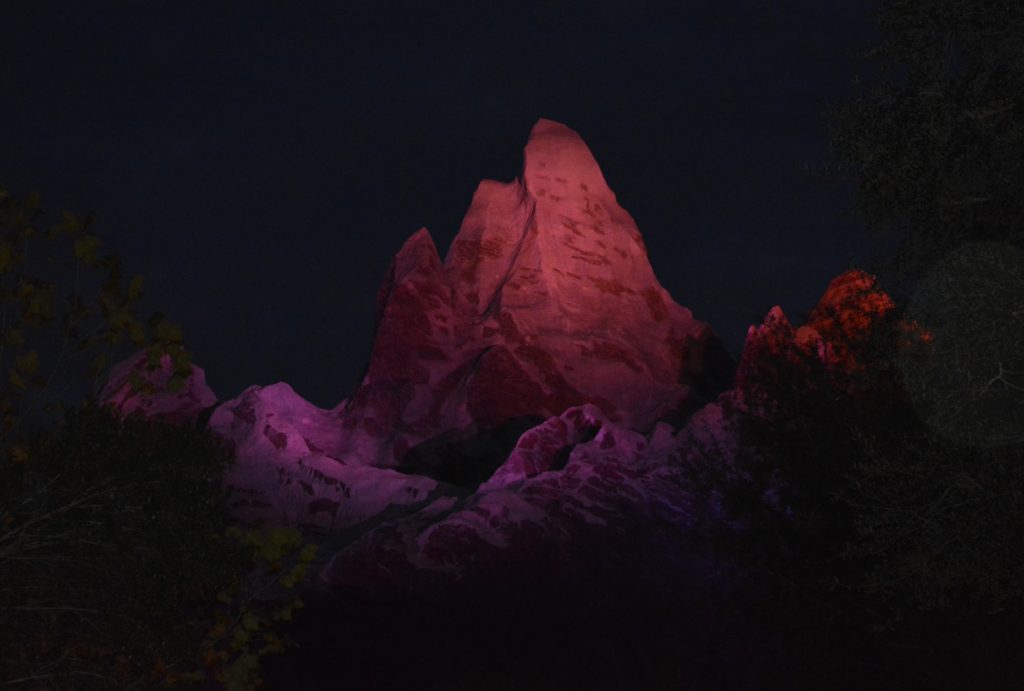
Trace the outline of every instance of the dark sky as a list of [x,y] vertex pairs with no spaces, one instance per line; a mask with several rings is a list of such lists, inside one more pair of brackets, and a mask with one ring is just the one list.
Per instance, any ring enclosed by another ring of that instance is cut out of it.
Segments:
[[443,256],[481,179],[512,180],[519,172],[522,148],[537,117],[556,119],[582,134],[623,206],[634,216],[645,239],[656,274],[675,299],[715,328],[735,356],[748,326],[777,303],[794,319],[812,307],[832,276],[869,256],[863,231],[843,214],[852,199],[852,184],[805,175],[802,165],[819,166],[825,150],[824,106],[852,93],[851,78],[867,69],[852,56],[875,39],[874,3],[863,0],[782,0],[672,3],[667,11],[629,9],[596,1],[577,11],[557,2],[536,13],[525,3],[409,3],[365,2],[239,3],[227,11],[218,3],[34,2],[6,3],[0,28],[0,183],[17,193],[39,191],[48,210],[95,211],[103,244],[146,280],[142,316],[159,310],[178,323],[217,396],[226,400],[247,386],[284,380],[317,406],[332,407],[353,390],[370,352],[375,294],[393,254],[419,226],[429,228]]

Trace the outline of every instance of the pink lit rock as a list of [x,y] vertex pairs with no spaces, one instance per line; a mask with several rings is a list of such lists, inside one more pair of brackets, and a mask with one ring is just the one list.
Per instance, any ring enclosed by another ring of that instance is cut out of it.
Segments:
[[392,507],[415,504],[425,501],[437,487],[437,482],[429,478],[371,467],[344,464],[340,451],[343,432],[338,422],[338,411],[317,408],[297,395],[287,383],[264,387],[251,386],[237,397],[218,406],[210,418],[209,428],[233,447],[238,462],[225,475],[225,483],[232,491],[229,505],[235,517],[246,523],[271,523],[333,530],[351,526],[374,517]]
[[[563,415],[548,420],[523,434],[508,458],[488,480],[479,487],[482,492],[501,488],[546,472],[562,470],[575,454],[579,457],[585,456],[592,462],[610,462],[635,457],[638,451],[647,449],[647,441],[643,435],[623,428],[614,429],[607,417],[595,406],[589,404],[566,411]],[[658,430],[659,439],[666,434],[670,435],[668,425],[659,425]]]
[[[330,528],[353,525],[393,506],[413,507],[438,489],[435,480],[385,469],[410,468],[432,441],[454,434],[457,439],[503,438],[538,419],[561,419],[528,436],[485,487],[498,493],[479,504],[485,508],[521,484],[553,482],[550,472],[588,494],[620,465],[625,479],[656,437],[663,446],[671,435],[657,421],[697,408],[709,349],[717,342],[710,328],[673,300],[654,275],[635,221],[618,203],[587,146],[575,132],[558,123],[541,119],[533,128],[525,150],[522,176],[509,183],[483,181],[443,262],[427,230],[415,232],[397,254],[378,296],[376,331],[367,375],[351,397],[330,411],[307,404],[285,384],[251,388],[214,410],[208,426],[233,445],[239,462],[226,479],[234,491],[233,508],[243,520],[272,520]],[[569,460],[545,451],[548,437],[573,450]],[[570,418],[561,413],[580,405]]]
[[631,216],[619,205],[588,148],[574,130],[543,118],[534,127],[526,147],[522,177],[509,183],[482,181],[443,263],[425,228],[411,237],[396,257],[378,299],[378,325],[368,372],[343,413],[346,458],[352,462],[388,467],[401,464],[409,449],[447,430],[492,429],[523,416],[555,417],[570,406],[595,403],[616,423],[640,430],[694,402],[692,382],[702,374],[705,349],[713,338],[710,328],[673,300],[654,277],[642,238]]
[[[165,388],[173,373],[170,355],[162,355],[159,368],[151,372],[146,368],[147,356],[145,350],[140,350],[111,369],[106,383],[99,396],[100,404],[114,407],[123,416],[135,415],[175,423],[194,422],[202,411],[215,404],[217,397],[206,384],[204,369],[192,365],[192,375],[184,382],[184,386],[179,392],[171,392]],[[144,381],[156,387],[157,393],[151,395],[133,391],[128,379],[133,372]]]
[[735,385],[691,416],[678,434],[661,422],[647,436],[617,423],[594,405],[575,406],[523,433],[507,459],[475,493],[462,501],[449,497],[424,510],[372,530],[334,558],[320,576],[329,584],[349,592],[378,593],[459,580],[485,569],[504,569],[520,560],[536,559],[538,544],[571,558],[574,543],[584,534],[597,528],[611,544],[633,530],[638,540],[658,531],[673,531],[681,553],[695,516],[721,512],[712,495],[709,504],[696,505],[686,468],[724,463],[723,474],[742,473],[759,450],[742,447],[739,426],[745,417],[772,415],[754,376],[761,368],[796,362],[846,371],[856,348],[891,304],[868,274],[848,272],[832,281],[806,325],[794,328],[779,307],[772,308],[761,325],[750,327]]
[[689,496],[678,464],[669,461],[679,448],[668,425],[660,424],[647,436],[614,423],[594,405],[572,408],[523,435],[505,465],[473,495],[462,501],[447,497],[423,511],[373,529],[333,559],[320,576],[335,587],[359,590],[385,588],[389,584],[406,586],[404,579],[422,578],[425,573],[459,578],[475,570],[530,556],[518,551],[538,539],[550,544],[570,546],[575,536],[595,528],[628,540],[626,525],[656,525],[682,534],[691,521]]

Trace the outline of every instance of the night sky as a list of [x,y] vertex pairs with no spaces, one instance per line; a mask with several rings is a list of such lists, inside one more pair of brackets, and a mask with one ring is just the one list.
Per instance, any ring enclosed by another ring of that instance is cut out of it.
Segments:
[[852,93],[851,79],[868,68],[853,56],[875,40],[874,3],[863,0],[744,0],[730,3],[682,2],[668,11],[626,9],[597,1],[575,11],[556,3],[536,13],[525,3],[395,3],[244,3],[229,11],[206,3],[6,3],[0,23],[0,184],[18,194],[39,191],[48,210],[94,211],[104,249],[121,254],[128,274],[141,273],[146,281],[141,317],[158,310],[178,324],[213,390],[223,400],[251,385],[288,381],[305,399],[330,408],[352,392],[370,354],[376,292],[392,257],[409,235],[425,225],[444,256],[480,180],[516,178],[529,131],[540,116],[576,129],[591,148],[619,202],[637,220],[657,276],[675,299],[713,327],[736,356],[749,326],[777,303],[795,320],[812,307],[830,279],[850,265],[865,265],[870,251],[862,229],[844,214],[853,199],[852,182],[820,179],[801,170],[821,165],[826,147],[825,106]]

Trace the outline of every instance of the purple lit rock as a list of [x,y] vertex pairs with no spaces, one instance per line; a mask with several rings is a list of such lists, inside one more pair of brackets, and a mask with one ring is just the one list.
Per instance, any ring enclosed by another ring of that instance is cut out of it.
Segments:
[[[562,470],[572,458],[585,458],[590,462],[612,462],[630,459],[635,463],[638,451],[650,452],[648,441],[644,435],[612,425],[606,416],[595,406],[589,404],[568,410],[562,415],[548,420],[523,434],[508,458],[487,481],[480,486],[481,492],[499,489],[546,472]],[[655,442],[655,449],[670,447],[671,429],[668,425],[658,425],[651,439]]]
[[438,500],[421,511],[373,529],[335,557],[320,575],[326,582],[338,588],[360,591],[411,587],[437,576],[459,579],[481,569],[500,568],[511,561],[531,558],[522,552],[538,542],[569,547],[576,537],[597,527],[611,544],[616,539],[628,540],[629,526],[645,525],[682,534],[691,522],[690,499],[678,465],[669,461],[679,448],[668,425],[660,424],[647,436],[614,423],[594,405],[572,408],[524,434],[507,462],[473,495],[460,501],[450,497]]
[[[191,374],[180,391],[172,392],[165,388],[173,373],[171,358],[168,354],[161,357],[159,368],[151,372],[146,368],[147,358],[146,350],[140,350],[111,369],[106,383],[99,396],[100,403],[114,407],[122,416],[139,415],[145,418],[157,419],[173,423],[194,422],[202,411],[216,404],[217,397],[206,384],[204,369],[193,365]],[[151,395],[133,391],[128,379],[133,373],[156,388],[157,393]]]
[[320,409],[304,400],[285,382],[265,387],[251,386],[237,397],[218,406],[209,420],[210,430],[227,441],[236,454],[237,462],[225,475],[225,482],[232,492],[229,505],[234,516],[246,523],[272,523],[332,530],[351,526],[371,518],[394,506],[404,506],[425,501],[437,487],[437,482],[426,477],[401,474],[395,471],[345,463],[341,449],[343,432],[338,422],[338,407],[333,410]]
[[[723,473],[744,472],[741,460],[759,452],[742,446],[740,425],[745,418],[770,416],[772,409],[756,375],[779,364],[797,364],[796,374],[816,361],[829,369],[844,371],[855,367],[856,345],[864,340],[874,321],[888,309],[888,298],[878,290],[873,278],[861,272],[847,272],[831,282],[808,323],[794,329],[778,306],[769,311],[763,323],[749,329],[735,385],[692,415],[677,433],[661,422],[647,436],[614,421],[593,404],[574,407],[524,432],[504,463],[468,499],[437,501],[426,510],[376,528],[336,556],[321,575],[324,580],[341,590],[378,593],[454,580],[489,569],[504,570],[517,561],[535,558],[539,545],[556,545],[569,561],[579,537],[597,528],[611,546],[632,531],[638,537],[668,530],[682,553],[696,516],[713,519],[723,509],[707,496],[696,506],[688,468],[724,463]],[[798,375],[791,386],[802,386]]]
[[[208,422],[209,429],[227,442],[237,460],[223,480],[231,492],[229,506],[236,519],[248,524],[270,523],[331,530],[348,527],[372,518],[390,508],[425,502],[439,485],[432,479],[361,465],[348,465],[342,460],[341,439],[343,432],[338,420],[339,410],[322,410],[303,400],[286,382],[268,386],[251,386],[235,398],[215,407]],[[135,394],[130,389],[127,378],[132,370],[154,385],[165,384],[171,373],[170,357],[164,356],[162,370],[146,372],[144,351],[113,368],[100,400],[123,414],[180,423],[194,422],[200,412],[216,404],[216,397],[205,385],[203,369],[193,366],[193,375],[180,393]]]
[[[233,444],[240,462],[225,480],[235,490],[234,509],[246,520],[271,520],[331,528],[352,525],[392,506],[414,506],[438,487],[434,479],[384,470],[428,468],[439,478],[451,469],[434,466],[436,441],[500,440],[501,452],[489,460],[499,464],[518,431],[540,419],[560,419],[526,437],[484,490],[507,492],[519,483],[551,482],[548,472],[580,484],[582,492],[603,473],[621,465],[626,478],[644,451],[618,446],[650,444],[637,430],[665,435],[668,428],[653,428],[659,420],[680,416],[698,406],[710,348],[717,342],[710,328],[673,300],[656,279],[635,221],[617,202],[585,142],[568,127],[542,118],[534,126],[525,149],[522,176],[511,182],[483,181],[443,262],[427,230],[415,232],[397,254],[378,296],[376,333],[366,375],[351,397],[331,410],[321,410],[300,399],[286,384],[248,389],[212,412],[209,428]],[[546,454],[548,437],[574,449],[572,460]],[[561,414],[577,406],[584,406],[570,419]]]

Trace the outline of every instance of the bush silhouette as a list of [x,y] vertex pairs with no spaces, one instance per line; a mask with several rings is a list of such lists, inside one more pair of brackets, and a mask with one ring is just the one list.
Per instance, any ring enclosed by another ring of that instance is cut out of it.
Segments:
[[7,611],[7,625],[0,632],[8,675],[63,681],[71,688],[85,688],[98,679],[121,682],[143,680],[156,664],[191,663],[207,627],[205,611],[218,593],[230,587],[246,571],[251,560],[249,551],[226,540],[228,523],[220,477],[232,458],[215,437],[197,430],[134,419],[118,420],[110,410],[90,404],[69,413],[59,435],[39,433],[30,441],[25,462],[0,466],[0,506],[4,507],[0,537],[0,606]]

